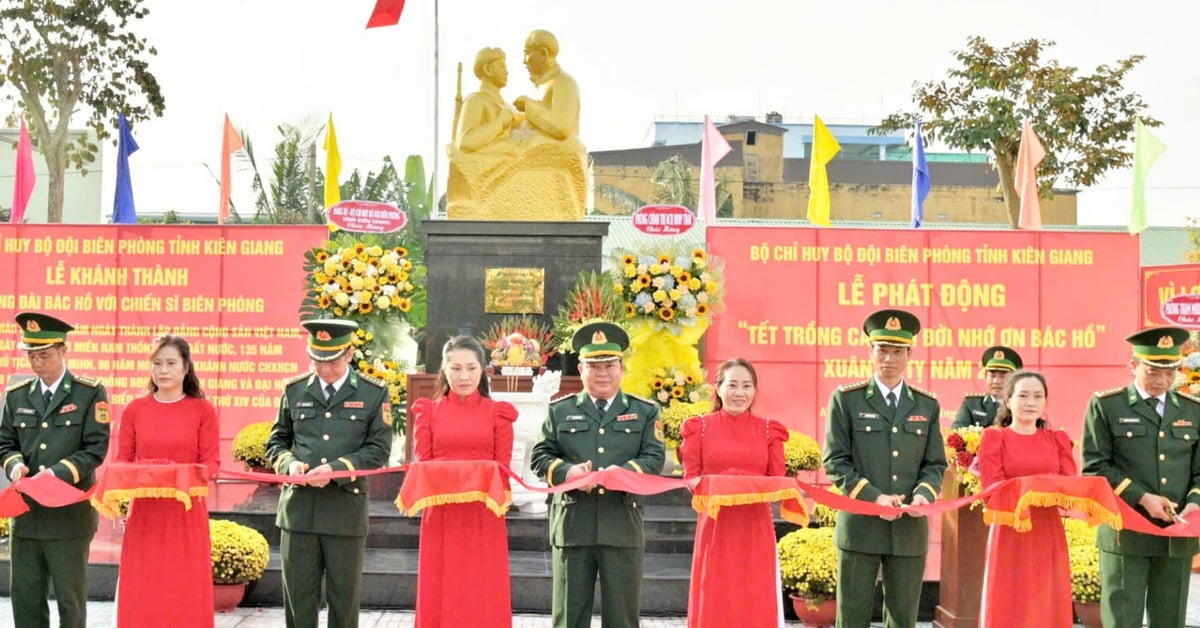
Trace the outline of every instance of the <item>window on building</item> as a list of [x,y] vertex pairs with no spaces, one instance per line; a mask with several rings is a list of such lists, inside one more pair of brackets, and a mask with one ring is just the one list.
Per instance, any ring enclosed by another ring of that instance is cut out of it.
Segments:
[[752,146],[756,145],[756,131],[747,131],[746,136],[746,146]]
[[757,154],[743,154],[744,164],[744,180],[747,182],[758,182],[760,178],[759,158]]

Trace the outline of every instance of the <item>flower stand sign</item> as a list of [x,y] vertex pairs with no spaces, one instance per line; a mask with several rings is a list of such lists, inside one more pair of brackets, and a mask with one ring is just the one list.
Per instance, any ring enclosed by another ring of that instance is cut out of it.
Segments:
[[652,235],[678,235],[686,232],[691,229],[695,222],[695,215],[688,208],[677,205],[648,205],[640,208],[632,214],[631,220],[634,227],[643,232]]
[[404,211],[389,203],[370,201],[349,200],[337,203],[328,209],[328,219],[339,228],[348,231],[363,233],[391,233],[401,230],[407,223],[407,215]]

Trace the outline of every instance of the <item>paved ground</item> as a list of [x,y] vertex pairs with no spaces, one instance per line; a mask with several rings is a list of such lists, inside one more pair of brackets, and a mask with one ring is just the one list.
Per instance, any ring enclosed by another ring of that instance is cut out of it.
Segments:
[[[277,628],[284,625],[283,611],[279,608],[239,608],[232,612],[218,614],[216,618],[216,628]],[[412,626],[414,618],[411,611],[372,611],[363,611],[360,617],[360,628],[408,628]],[[88,628],[112,628],[113,603],[109,602],[88,602]],[[1190,628],[1200,628],[1200,574],[1193,574],[1191,580],[1188,614],[1186,626]],[[551,624],[548,615],[518,615],[513,618],[513,628],[550,628]],[[641,628],[686,628],[686,618],[642,618]],[[5,597],[0,597],[0,626],[13,626],[10,601]],[[51,603],[51,625],[57,625],[57,612]],[[595,617],[592,624],[593,628],[600,628],[599,618]],[[930,623],[919,623],[917,628],[930,628]],[[798,622],[788,622],[788,627],[803,626]]]

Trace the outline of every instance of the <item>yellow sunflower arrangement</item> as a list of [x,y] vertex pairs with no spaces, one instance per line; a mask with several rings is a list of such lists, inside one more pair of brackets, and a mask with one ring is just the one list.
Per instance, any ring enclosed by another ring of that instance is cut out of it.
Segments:
[[699,248],[686,252],[677,246],[665,246],[653,251],[638,252],[618,250],[613,260],[613,288],[623,300],[623,316],[626,321],[641,319],[654,323],[657,328],[665,327],[675,332],[709,318],[722,299],[721,274],[705,251]]
[[1173,385],[1174,390],[1193,395],[1200,395],[1200,351],[1194,336],[1182,345],[1183,364],[1179,368],[1179,373]]
[[705,376],[702,370],[694,370],[689,368],[668,366],[657,369],[650,383],[652,399],[665,408],[674,403],[689,403],[694,404],[710,398],[712,390],[710,385],[706,383]]
[[386,245],[400,240],[357,240],[343,236],[305,254],[306,293],[301,310],[312,317],[342,318],[362,322],[376,318],[413,322],[413,308],[424,295],[419,285],[425,271],[412,260],[406,247],[400,244]]
[[406,430],[407,388],[407,375],[410,369],[407,365],[401,362],[376,357],[371,362],[362,357],[354,364],[359,372],[381,380],[387,385],[389,394],[390,412],[385,414],[384,421],[390,425],[396,434],[404,434]]

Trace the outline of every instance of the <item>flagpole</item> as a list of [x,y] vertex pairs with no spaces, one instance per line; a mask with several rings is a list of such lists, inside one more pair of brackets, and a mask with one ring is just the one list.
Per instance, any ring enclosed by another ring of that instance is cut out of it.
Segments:
[[439,51],[439,0],[434,0],[433,4],[434,12],[434,60],[433,69],[434,73],[433,88],[434,115],[432,169],[432,176],[430,186],[430,197],[432,205],[429,209],[429,217],[440,216],[438,210],[438,197],[436,191],[436,187],[438,180],[438,163],[439,131],[440,126],[439,119],[439,76],[440,72]]

